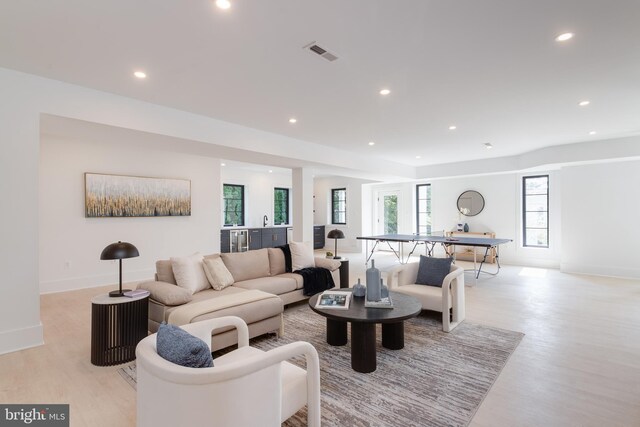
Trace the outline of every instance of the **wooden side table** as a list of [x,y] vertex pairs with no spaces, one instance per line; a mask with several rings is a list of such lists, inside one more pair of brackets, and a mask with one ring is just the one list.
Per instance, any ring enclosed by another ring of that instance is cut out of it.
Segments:
[[107,293],[92,298],[91,357],[91,363],[98,366],[111,366],[135,360],[135,350],[139,341],[148,335],[148,295],[134,298],[124,297],[110,297]]
[[348,288],[350,287],[349,282],[349,260],[345,258],[342,258],[338,260],[341,261],[341,265],[339,269],[340,279],[340,288]]

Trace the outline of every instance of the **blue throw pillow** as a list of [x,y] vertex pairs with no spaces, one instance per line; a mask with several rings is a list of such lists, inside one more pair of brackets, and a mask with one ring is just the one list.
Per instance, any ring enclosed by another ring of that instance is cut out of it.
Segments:
[[173,363],[183,366],[196,368],[213,367],[213,360],[210,348],[205,342],[182,329],[174,325],[167,324],[163,322],[158,329],[156,346],[158,354],[165,359]]
[[440,258],[428,257],[421,255],[420,258],[419,267],[416,284],[419,284],[431,286],[442,287],[443,281],[446,275],[450,273],[452,258]]

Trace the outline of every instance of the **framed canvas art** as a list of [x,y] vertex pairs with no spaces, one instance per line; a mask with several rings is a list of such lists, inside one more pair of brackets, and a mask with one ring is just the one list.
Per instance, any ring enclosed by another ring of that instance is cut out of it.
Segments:
[[85,173],[85,216],[90,218],[97,217],[143,217],[166,216],[191,216],[191,184],[190,180],[128,176],[90,173]]

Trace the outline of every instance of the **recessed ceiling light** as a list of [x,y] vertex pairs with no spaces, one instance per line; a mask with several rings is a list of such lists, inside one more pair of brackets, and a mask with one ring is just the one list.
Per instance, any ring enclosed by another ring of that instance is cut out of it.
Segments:
[[145,72],[141,71],[135,71],[134,74],[135,77],[139,79],[145,79],[147,76]]
[[485,143],[484,145],[486,149],[492,149],[493,147],[491,143]]
[[291,118],[288,120],[290,121],[288,122],[293,124],[297,122],[297,119],[295,118]]
[[590,130],[589,135],[594,135],[598,132],[594,131],[591,131]]
[[579,104],[578,105],[582,107],[587,106],[591,103],[589,102],[591,101],[586,100],[579,102]]
[[375,142],[372,141],[367,144],[370,146],[376,145],[375,144]]
[[221,166],[224,166],[222,167],[226,166],[226,163],[221,163]]
[[419,159],[422,157],[419,155],[418,155],[414,158]]
[[215,3],[218,8],[223,9],[229,9],[231,6],[231,4],[229,0],[216,0]]
[[273,170],[269,170],[269,173],[273,173]]
[[569,32],[558,35],[555,39],[556,41],[561,42],[567,41],[573,38],[574,36],[574,34],[570,32]]
[[457,128],[457,126],[453,125],[452,125],[447,129],[452,130],[456,130]]
[[380,94],[384,96],[389,95],[391,91],[388,89],[383,89],[379,91]]

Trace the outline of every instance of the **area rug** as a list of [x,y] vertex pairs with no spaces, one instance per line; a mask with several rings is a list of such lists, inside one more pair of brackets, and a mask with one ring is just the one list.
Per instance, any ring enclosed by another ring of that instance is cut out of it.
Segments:
[[[405,322],[405,347],[401,350],[388,350],[381,346],[379,329],[377,348],[377,370],[366,375],[351,370],[349,345],[334,348],[326,343],[325,319],[314,313],[305,305],[285,310],[285,333],[283,337],[265,336],[251,340],[251,345],[266,350],[299,340],[311,342],[318,351],[320,359],[323,426],[385,427],[464,426],[468,425],[486,395],[525,334],[476,324],[465,321],[450,333],[443,333],[437,316],[421,315]],[[306,409],[302,409],[282,425],[293,427],[306,426]],[[123,378],[135,381],[135,365],[118,369]],[[304,368],[304,358],[291,360]]]

